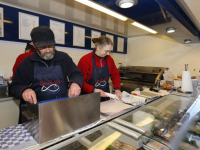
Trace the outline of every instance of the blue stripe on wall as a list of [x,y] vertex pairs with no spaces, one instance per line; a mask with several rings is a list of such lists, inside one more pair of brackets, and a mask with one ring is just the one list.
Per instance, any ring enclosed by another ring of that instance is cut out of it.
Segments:
[[123,54],[127,54],[127,38],[125,37],[120,36],[107,32],[84,26],[77,24],[54,18],[36,13],[12,7],[6,5],[0,4],[0,8],[1,6],[4,10],[4,20],[8,20],[14,22],[12,23],[4,23],[4,37],[0,37],[0,40],[14,41],[19,42],[23,42],[25,43],[29,41],[27,40],[25,40],[19,39],[19,12],[20,12],[36,16],[40,17],[39,18],[39,25],[50,26],[50,20],[53,20],[65,23],[65,32],[68,32],[68,34],[65,34],[65,45],[59,44],[55,44],[58,46],[75,48],[91,50],[91,39],[89,38],[85,38],[85,47],[79,47],[73,46],[73,25],[74,25],[85,28],[85,36],[90,36],[91,38],[91,30],[95,30],[96,31],[101,32],[101,35],[106,35],[106,33],[114,36],[114,44],[113,52],[118,53],[123,53],[121,52],[117,52],[117,37],[125,38],[124,39],[124,50]]

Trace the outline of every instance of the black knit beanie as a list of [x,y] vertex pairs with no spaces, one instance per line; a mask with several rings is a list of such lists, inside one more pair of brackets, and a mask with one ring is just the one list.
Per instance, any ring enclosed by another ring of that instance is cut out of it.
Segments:
[[31,38],[35,47],[40,48],[40,47],[51,46],[55,45],[54,33],[53,32],[49,27],[45,26],[38,26],[40,27],[36,27],[32,29],[31,34]]

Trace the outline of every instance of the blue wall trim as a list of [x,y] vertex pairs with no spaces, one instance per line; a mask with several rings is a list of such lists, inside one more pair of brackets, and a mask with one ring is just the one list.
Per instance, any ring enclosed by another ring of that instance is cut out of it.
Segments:
[[[4,20],[8,20],[14,22],[12,23],[5,23],[4,21],[4,37],[0,37],[0,40],[14,41],[19,42],[24,42],[24,43],[29,42],[31,41],[19,39],[19,12],[26,13],[32,15],[38,16],[39,18],[39,25],[48,26],[50,26],[50,20],[53,20],[65,23],[65,32],[68,32],[68,34],[65,34],[65,45],[60,44],[56,44],[56,46],[68,47],[82,49],[91,50],[91,39],[89,38],[85,38],[85,47],[79,47],[73,46],[73,25],[85,28],[85,36],[90,36],[91,38],[91,30],[94,30],[102,33],[100,34],[103,35],[109,34],[114,36],[114,44],[113,51],[114,53],[118,53],[127,54],[127,38],[122,36],[117,35],[107,32],[84,26],[77,24],[69,22],[59,19],[43,15],[39,14],[40,13],[35,13],[21,9],[16,8],[9,6],[1,4],[0,3],[0,7],[4,8],[3,9],[4,15]],[[125,38],[124,39],[124,52],[117,52],[117,37]]]

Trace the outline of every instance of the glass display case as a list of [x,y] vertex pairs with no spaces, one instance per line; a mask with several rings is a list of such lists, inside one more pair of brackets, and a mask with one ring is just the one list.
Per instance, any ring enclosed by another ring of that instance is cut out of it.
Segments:
[[[149,138],[157,142],[149,142],[148,140],[144,143],[143,147],[161,150],[170,149],[174,150],[178,149],[197,150],[200,146],[200,116],[199,112],[200,108],[200,99],[193,97],[186,97],[174,95],[168,95],[156,101],[142,107],[138,109],[133,112],[126,115],[118,118],[112,121],[114,122],[139,133],[140,133]],[[163,144],[168,146],[163,148]],[[154,143],[163,143],[161,145]]]
[[78,134],[74,137],[68,140],[64,141],[47,149],[52,149],[69,150],[73,149],[78,150],[84,150],[88,149],[93,150],[103,149],[110,150],[134,150],[138,149],[153,150],[195,150],[199,149],[200,145],[200,98],[184,96],[172,95],[168,95],[157,100],[153,102],[143,106],[111,121],[81,134]]
[[93,150],[103,149],[110,150],[134,150],[138,149],[155,150],[172,150],[185,149],[194,150],[198,149],[200,139],[198,135],[200,135],[200,116],[199,112],[200,104],[200,98],[187,97],[174,95],[169,95],[153,102],[143,106],[135,110],[95,128],[81,134],[78,134],[74,137],[68,140],[62,142],[48,149],[72,150],[70,149],[80,150],[84,150],[88,149]]
[[173,93],[169,95],[135,109],[126,113],[124,113],[117,117],[110,118],[102,124],[86,131],[75,135],[73,137],[60,141],[55,144],[45,148],[45,149],[52,150],[56,149],[63,150],[100,150],[104,149],[109,150],[195,150],[200,149],[200,105],[200,101],[199,92],[195,91],[195,97],[193,92],[193,94],[189,94]]
[[82,134],[76,136],[66,141],[64,141],[60,143],[49,148],[47,149],[50,150],[56,149],[63,150],[103,150],[101,149],[110,150],[135,150],[143,148],[143,144],[146,140],[147,142],[152,144],[156,147],[162,147],[166,150],[169,150],[168,146],[163,143],[158,142],[155,140],[149,138],[141,134],[124,127],[113,122],[108,123],[100,126],[94,129]]

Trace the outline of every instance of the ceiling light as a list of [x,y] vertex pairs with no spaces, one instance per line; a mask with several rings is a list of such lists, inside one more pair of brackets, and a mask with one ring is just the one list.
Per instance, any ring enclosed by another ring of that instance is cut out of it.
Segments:
[[191,43],[193,41],[190,39],[185,39],[184,42],[186,44]]
[[116,3],[116,5],[120,7],[121,8],[129,8],[134,6],[139,2],[136,0],[117,0]]
[[170,28],[166,28],[166,32],[168,33],[172,33],[176,31],[176,29],[172,27],[168,27]]
[[139,23],[135,22],[133,22],[132,25],[136,26],[151,33],[156,34],[158,32],[156,31],[151,29]]
[[93,8],[98,10],[102,12],[117,18],[121,20],[126,21],[128,18],[122,15],[111,10],[100,5],[88,0],[74,0],[76,1],[86,5]]

